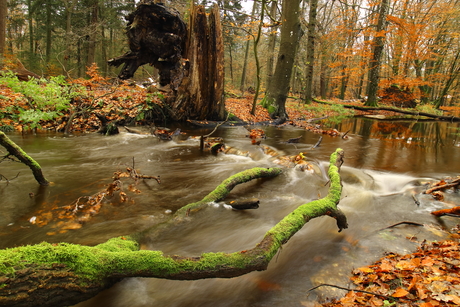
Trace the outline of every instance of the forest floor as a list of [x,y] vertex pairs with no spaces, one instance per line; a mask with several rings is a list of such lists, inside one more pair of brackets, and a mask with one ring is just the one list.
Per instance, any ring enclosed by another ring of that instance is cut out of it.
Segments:
[[[451,230],[451,240],[440,242],[422,243],[417,251],[411,254],[403,255],[389,254],[371,265],[357,269],[350,273],[354,287],[342,298],[319,306],[418,306],[422,307],[441,306],[460,306],[460,228]],[[105,86],[94,87],[96,76],[89,80],[80,82],[89,90],[84,96],[75,98],[66,111],[62,111],[59,116],[51,120],[40,122],[40,127],[45,130],[64,131],[66,128],[73,132],[83,133],[96,131],[100,125],[100,116],[110,121],[116,121],[119,125],[148,123],[149,117],[161,115],[161,95],[149,93],[147,89],[132,85],[124,84],[116,89],[109,89]],[[356,115],[359,111],[351,111],[329,105],[315,103],[305,105],[294,99],[289,99],[286,104],[286,110],[289,116],[288,124],[307,129],[317,133],[333,136],[344,136],[341,132],[331,129],[323,129],[315,119]],[[27,123],[21,122],[21,115],[31,104],[30,98],[13,91],[0,82],[0,131],[22,131],[28,128]],[[251,95],[236,98],[232,95],[226,99],[226,110],[242,120],[253,123],[269,121],[270,117],[266,109],[257,104],[256,115],[250,115],[253,99]],[[71,125],[67,125],[68,119],[75,114]],[[358,106],[363,102],[354,101]]]

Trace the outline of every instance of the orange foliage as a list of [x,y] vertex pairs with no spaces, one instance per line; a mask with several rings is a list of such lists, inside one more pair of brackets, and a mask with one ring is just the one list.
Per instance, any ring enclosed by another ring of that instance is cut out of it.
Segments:
[[[460,300],[457,289],[460,281],[458,260],[460,256],[460,247],[457,241],[434,242],[430,244],[424,244],[414,253],[402,256],[392,253],[381,259],[372,265],[354,270],[352,280],[357,286],[356,291],[350,291],[345,297],[322,305],[326,307],[337,306],[383,306],[383,300],[389,301],[394,300],[397,306],[401,305],[408,306],[459,306]],[[372,293],[357,292],[358,290],[367,291]]]

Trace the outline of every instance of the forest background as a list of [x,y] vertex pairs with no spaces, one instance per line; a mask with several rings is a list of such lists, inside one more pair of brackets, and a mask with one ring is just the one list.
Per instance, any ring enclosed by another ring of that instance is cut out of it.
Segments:
[[[413,104],[407,106],[423,111],[448,110],[457,103],[459,95],[460,53],[460,5],[458,0],[409,0],[397,1],[383,0],[289,1],[290,6],[280,1],[220,1],[215,1],[220,8],[225,51],[225,80],[228,112],[237,113],[244,106],[250,111],[250,99],[235,101],[234,97],[242,97],[279,86],[272,79],[279,61],[282,37],[281,26],[294,15],[298,20],[294,55],[289,75],[283,77],[289,81],[290,96],[309,105],[313,97],[330,100],[363,101],[367,105],[375,105],[378,100],[372,98],[382,97],[388,88],[395,88],[404,93]],[[113,121],[121,114],[141,121],[161,103],[162,94],[127,83],[114,83],[119,70],[108,65],[107,60],[128,51],[125,16],[136,9],[136,1],[60,0],[0,0],[0,52],[4,68],[12,69],[19,75],[35,75],[49,79],[48,92],[42,92],[44,99],[43,106],[37,98],[38,87],[32,92],[28,92],[9,77],[1,85],[0,104],[9,100],[12,104],[0,105],[2,126],[20,130],[25,126],[51,128],[64,131],[97,129],[100,124],[95,117],[86,117],[70,126],[72,116],[78,116],[98,106],[106,111],[105,118]],[[180,11],[184,19],[188,19],[191,1],[165,1],[165,4]],[[135,76],[136,82],[157,77],[154,67],[142,67]],[[52,120],[63,110],[69,111],[67,121],[53,121],[52,127],[42,123],[43,118]],[[420,299],[426,291],[412,282],[413,274],[406,274],[410,287]],[[267,120],[269,116],[260,109],[259,116],[238,114],[242,120]],[[395,266],[385,263],[385,269],[365,269],[364,273],[394,271]],[[292,110],[309,111],[307,107],[296,103],[288,112],[289,117],[294,117]],[[350,305],[361,298],[353,292],[341,302],[348,300]],[[408,297],[409,291],[391,293],[391,298]],[[50,112],[50,97],[63,97],[65,100],[52,100],[54,111]],[[458,305],[458,296],[445,299]],[[211,1],[199,1],[195,4],[211,6]],[[26,112],[32,103],[37,105],[32,112]],[[387,103],[394,104],[395,100],[387,99]],[[453,243],[454,248],[458,251],[458,243]],[[368,283],[362,278],[358,283]],[[304,112],[302,116],[313,117]],[[290,37],[295,32],[287,32]]]

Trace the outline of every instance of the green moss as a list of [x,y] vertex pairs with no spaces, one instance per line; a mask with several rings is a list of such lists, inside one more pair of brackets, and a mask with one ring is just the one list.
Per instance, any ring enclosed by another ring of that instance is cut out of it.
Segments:
[[[121,237],[111,239],[106,242],[95,247],[83,246],[69,243],[51,244],[45,242],[34,245],[0,250],[0,275],[13,276],[17,270],[29,268],[50,268],[57,264],[64,265],[73,271],[74,273],[83,277],[94,278],[104,275],[107,270],[105,263],[110,262],[114,256],[120,256],[120,252],[126,253],[138,250],[138,245],[135,241]],[[119,253],[116,255],[111,255],[115,252]]]

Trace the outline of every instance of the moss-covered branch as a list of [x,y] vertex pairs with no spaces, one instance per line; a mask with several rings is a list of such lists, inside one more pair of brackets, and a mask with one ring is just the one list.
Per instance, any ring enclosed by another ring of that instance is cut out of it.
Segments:
[[[301,205],[268,231],[260,243],[250,250],[228,253],[205,253],[197,257],[185,257],[165,255],[160,251],[139,250],[138,236],[131,236],[114,238],[102,244],[92,247],[63,243],[55,245],[43,243],[37,245],[14,248],[0,251],[0,306],[29,306],[38,302],[44,302],[43,306],[68,305],[84,300],[121,279],[127,277],[152,277],[183,280],[223,277],[228,278],[242,275],[252,271],[266,269],[270,261],[282,245],[288,241],[303,225],[313,218],[325,215],[330,215],[337,218],[339,230],[347,227],[345,217],[337,208],[342,188],[339,172],[343,157],[343,150],[339,149],[331,155],[331,164],[328,172],[330,179],[329,193],[325,198]],[[199,202],[188,205],[177,212],[175,217],[179,218],[192,210],[202,207],[204,203],[221,199],[226,196],[235,185],[256,178],[267,176],[275,176],[280,173],[280,169],[264,169],[256,168],[230,177]]]
[[38,163],[26,153],[16,144],[10,139],[6,136],[7,135],[0,130],[0,145],[6,148],[9,154],[14,156],[31,169],[34,176],[37,182],[41,185],[45,186],[49,184],[49,183],[45,178]]

